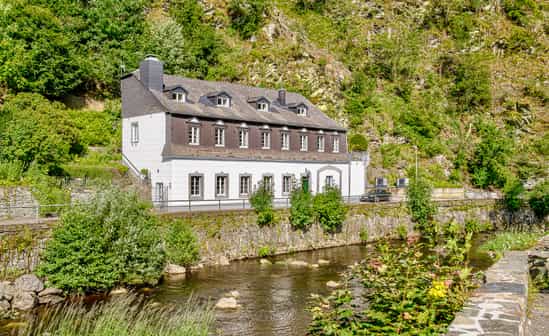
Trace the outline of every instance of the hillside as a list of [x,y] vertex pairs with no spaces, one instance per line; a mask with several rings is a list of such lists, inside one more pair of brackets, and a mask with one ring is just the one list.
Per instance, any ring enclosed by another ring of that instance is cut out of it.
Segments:
[[[370,150],[372,162],[369,179],[385,174],[393,183],[397,177],[413,175],[417,145],[422,174],[436,186],[471,185],[484,188],[501,188],[512,181],[534,184],[547,177],[549,149],[549,63],[549,6],[546,2],[529,0],[392,1],[314,0],[232,0],[123,1],[105,0],[92,2],[9,0],[0,7],[0,90],[3,106],[0,118],[6,126],[0,125],[0,179],[20,181],[34,163],[50,176],[63,171],[71,176],[102,175],[97,169],[109,169],[117,160],[119,104],[118,99],[118,76],[137,67],[138,61],[146,54],[155,54],[166,62],[166,72],[191,77],[231,81],[267,87],[282,87],[302,93],[327,113],[351,129],[351,147]],[[26,128],[12,116],[31,114],[37,108],[72,120],[73,136],[56,140],[68,145],[44,158],[39,157],[44,145],[23,152],[16,145],[26,138],[19,130]]]

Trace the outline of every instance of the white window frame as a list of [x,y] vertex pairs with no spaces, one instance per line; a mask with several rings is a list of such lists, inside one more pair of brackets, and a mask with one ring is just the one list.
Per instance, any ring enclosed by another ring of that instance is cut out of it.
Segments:
[[270,149],[271,147],[271,132],[269,131],[261,131],[261,143],[262,149]]
[[336,135],[332,137],[332,152],[337,153],[339,153],[340,149],[340,137]]
[[281,132],[281,150],[290,150],[290,133],[286,131],[282,131],[284,132]]
[[[251,191],[251,175],[247,174],[243,175],[239,175],[239,195],[242,197],[249,196]],[[243,187],[243,186],[245,185],[245,191]],[[242,182],[246,181],[244,184]]]
[[[262,178],[262,182],[266,190],[273,192],[274,186],[274,176],[271,174],[264,174]],[[269,181],[269,183],[266,182]]]
[[183,92],[172,92],[172,99],[174,100],[178,103],[185,103],[186,101],[186,94]]
[[215,143],[215,147],[224,147],[225,145],[225,128],[221,127],[215,127],[214,133]]
[[325,177],[325,181],[324,186],[327,187],[331,187],[335,186],[335,181],[334,176],[330,175],[326,175]]
[[282,194],[284,195],[288,195],[291,193],[292,189],[292,184],[293,176],[288,174],[282,176]]
[[217,174],[215,177],[215,197],[218,198],[224,198],[228,197],[228,185],[229,181],[228,180],[228,175],[224,174]]
[[189,125],[189,145],[200,145],[200,126],[198,125]]
[[324,152],[325,150],[325,139],[323,135],[318,135],[316,141],[316,145],[318,153],[319,152]]
[[301,105],[297,107],[297,114],[301,116],[306,116],[307,114],[307,108],[308,107]]
[[230,98],[226,96],[218,96],[216,100],[217,104],[217,106],[222,107],[230,107]]
[[137,122],[132,122],[130,126],[130,142],[132,146],[136,146],[139,142],[139,123]]
[[249,146],[249,130],[245,128],[240,128],[239,131],[239,148],[248,148]]
[[300,151],[304,151],[302,152],[308,151],[308,135],[304,134],[300,134]]
[[257,110],[263,112],[268,112],[269,110],[269,103],[268,103],[264,101],[260,101],[262,102],[257,102]]
[[202,199],[203,197],[203,175],[197,174],[190,174],[189,179],[189,197],[192,199]]

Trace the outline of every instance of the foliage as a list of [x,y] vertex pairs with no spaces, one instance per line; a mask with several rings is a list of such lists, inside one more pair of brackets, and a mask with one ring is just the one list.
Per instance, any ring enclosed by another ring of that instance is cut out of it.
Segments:
[[[482,60],[475,56],[469,55],[458,58],[448,58],[442,62],[445,69],[445,73],[453,78],[453,85],[450,93],[454,100],[454,109],[460,113],[464,113],[481,112],[490,107],[491,102],[490,83],[490,79],[488,71],[482,64]],[[450,62],[445,64],[443,62]]]
[[403,224],[396,226],[396,232],[399,239],[404,240],[407,238],[408,234],[408,228]]
[[191,265],[199,260],[199,247],[197,239],[190,226],[180,220],[175,219],[167,223],[167,231],[164,238],[167,258],[169,262],[179,265],[187,266]]
[[273,247],[266,245],[264,246],[262,246],[258,251],[258,255],[260,258],[264,258],[275,254],[276,253],[276,249]]
[[117,296],[105,301],[97,302],[90,307],[84,302],[71,302],[58,306],[42,316],[33,319],[19,331],[18,335],[25,336],[57,335],[68,336],[145,336],[154,335],[177,336],[206,336],[212,328],[215,320],[213,312],[209,307],[205,307],[192,298],[180,306],[157,306],[134,294],[124,296]]
[[15,184],[18,182],[20,182],[23,174],[23,165],[20,161],[4,162],[0,161],[0,185],[5,184]]
[[348,83],[346,83],[344,90],[345,101],[344,110],[350,122],[350,126],[354,128],[362,125],[364,121],[363,118],[367,108],[372,104],[371,99],[371,93],[375,86],[375,82],[370,79],[361,72],[354,74],[352,80]]
[[40,206],[40,215],[45,216],[55,214],[60,214],[66,205],[70,203],[70,191],[64,188],[63,189],[65,181],[63,178],[58,178],[47,175],[44,169],[35,164],[33,164],[28,170],[25,177],[25,181],[31,186],[31,191],[34,197],[38,202]]
[[295,187],[292,191],[290,198],[290,221],[293,228],[304,231],[308,229],[314,220],[313,202],[313,198],[309,190],[304,190],[304,188],[299,187]]
[[475,146],[473,156],[469,162],[469,170],[472,175],[472,181],[474,185],[481,188],[485,188],[489,186],[501,187],[505,184],[507,176],[505,167],[508,161],[508,157],[511,152],[511,144],[508,137],[501,132],[492,122],[478,122],[476,127],[481,139],[479,143]]
[[507,209],[512,212],[516,212],[522,207],[524,203],[522,197],[524,192],[524,188],[522,182],[517,179],[509,179],[506,183],[504,189],[504,196],[503,201]]
[[364,152],[368,150],[368,145],[369,143],[367,139],[361,134],[356,133],[358,134],[354,134],[349,137],[349,148],[351,151]]
[[327,1],[328,0],[297,0],[295,5],[297,10],[302,12],[304,11],[311,10],[319,12],[323,12],[322,11],[326,5]]
[[397,144],[385,144],[380,146],[380,150],[382,157],[382,167],[385,168],[389,168],[395,165],[396,164],[401,152],[400,150],[400,146]]
[[[309,335],[428,335],[443,334],[453,319],[456,312],[460,310],[466,299],[468,290],[472,287],[470,280],[470,270],[462,267],[459,263],[442,262],[439,255],[422,255],[420,246],[407,246],[397,247],[382,243],[377,245],[377,257],[364,261],[352,271],[351,277],[359,279],[365,290],[363,296],[354,296],[349,290],[339,290],[334,292],[327,298],[321,298],[317,306],[312,309],[313,319],[309,329]],[[357,306],[366,306],[365,310],[354,308]],[[455,258],[456,261],[464,258]]]
[[411,180],[407,190],[407,206],[410,212],[412,221],[415,223],[415,229],[419,231],[425,238],[432,239],[434,236],[434,226],[432,222],[437,209],[431,199],[432,188],[424,178],[420,177]]
[[316,218],[324,230],[332,233],[337,231],[341,226],[345,219],[348,208],[344,203],[339,189],[335,187],[326,187],[326,189],[321,193],[316,194],[313,199],[313,208]]
[[361,228],[359,234],[360,241],[364,243],[368,242],[369,238],[369,234],[367,229],[365,228]]
[[464,228],[465,226],[465,232],[474,234],[490,230],[492,229],[492,225],[490,222],[480,223],[477,219],[471,218],[469,218],[465,220]]
[[530,207],[534,212],[538,218],[545,218],[549,213],[549,180],[547,180],[538,184],[532,191],[529,195],[528,203]]
[[[33,255],[32,251],[37,248],[38,243],[41,237],[38,234],[27,227],[24,228],[24,229],[14,234],[6,234],[0,237],[0,280],[12,280],[19,275],[32,272],[33,264]],[[19,260],[17,267],[14,267],[13,262],[14,258],[18,258]]]
[[494,237],[482,244],[479,248],[480,251],[489,251],[494,252],[497,260],[502,256],[504,252],[514,250],[525,250],[534,246],[542,235],[541,233],[521,232],[500,232]]
[[261,26],[263,22],[263,16],[267,8],[267,0],[231,0],[228,6],[228,14],[231,21],[231,27],[237,31],[244,38],[250,38]]
[[81,153],[83,149],[76,129],[64,107],[59,103],[53,103],[37,94],[21,93],[7,100],[0,112],[7,121],[0,136],[0,159],[7,161],[18,161],[23,165],[23,169],[27,170],[32,162],[45,167],[48,173],[59,170],[59,165],[71,159],[72,155]]
[[252,207],[255,211],[257,215],[257,225],[262,226],[273,224],[275,220],[275,216],[273,208],[273,196],[272,187],[264,185],[264,183],[260,183],[256,189],[251,193],[249,200]]
[[531,0],[503,0],[502,3],[502,7],[505,13],[509,19],[518,24],[524,26],[528,25],[528,12],[532,11],[536,11],[538,6],[535,1]]
[[47,245],[37,273],[47,279],[48,285],[59,288],[71,293],[75,292],[82,293],[107,290],[121,284],[156,284],[162,272],[165,260],[165,256],[156,220],[149,209],[149,205],[142,202],[135,193],[127,193],[115,190],[109,190],[96,196],[89,202],[75,205],[63,213],[59,226],[54,229],[52,238]]

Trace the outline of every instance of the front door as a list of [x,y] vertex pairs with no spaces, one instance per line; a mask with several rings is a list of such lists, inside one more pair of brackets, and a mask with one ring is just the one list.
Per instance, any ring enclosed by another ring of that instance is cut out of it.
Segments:
[[302,176],[301,181],[302,188],[304,192],[308,192],[310,190],[309,187],[309,177],[307,176]]

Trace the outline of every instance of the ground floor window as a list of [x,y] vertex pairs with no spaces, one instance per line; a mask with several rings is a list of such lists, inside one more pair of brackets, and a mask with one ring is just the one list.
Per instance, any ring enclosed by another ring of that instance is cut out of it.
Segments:
[[165,200],[165,195],[164,184],[162,183],[156,183],[155,186],[155,191],[154,200],[157,202],[161,202]]
[[251,178],[251,176],[247,175],[244,175],[240,176],[240,181],[239,194],[242,196],[246,196],[250,194]]
[[333,176],[329,175],[328,174],[325,178],[325,187],[334,187],[335,185],[335,181]]
[[291,193],[292,183],[292,176],[290,175],[284,175],[282,181],[282,193],[287,195]]
[[271,175],[267,175],[263,176],[263,184],[267,190],[272,192],[273,190],[273,176]]
[[203,194],[202,190],[203,188],[203,179],[202,175],[191,175],[190,178],[190,183],[189,190],[191,199],[192,198],[201,198]]
[[216,197],[227,197],[228,195],[228,176],[226,175],[217,175],[216,177],[215,192]]

